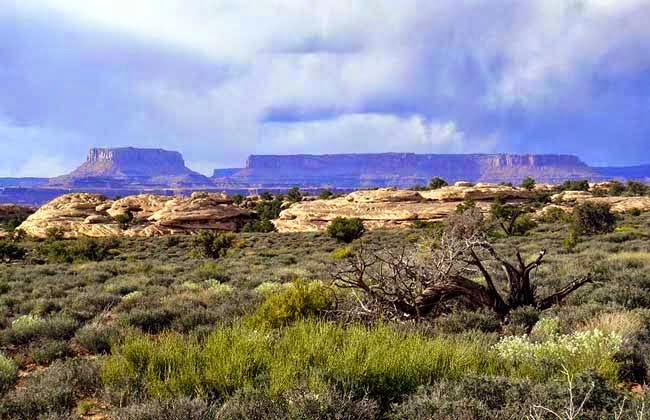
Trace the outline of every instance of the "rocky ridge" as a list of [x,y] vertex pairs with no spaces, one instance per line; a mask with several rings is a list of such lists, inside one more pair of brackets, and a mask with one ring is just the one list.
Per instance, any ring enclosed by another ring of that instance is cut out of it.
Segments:
[[[29,235],[38,238],[46,238],[53,228],[62,232],[66,238],[71,238],[84,236],[93,237],[122,236],[130,237],[137,236],[144,237],[197,232],[204,229],[230,231],[236,230],[252,218],[253,214],[249,211],[236,206],[223,194],[197,192],[188,197],[171,197],[146,194],[131,196],[117,200],[111,200],[100,194],[78,193],[66,194],[55,199],[43,206],[19,227]],[[116,216],[127,213],[133,214],[133,219],[125,228],[119,224]]]

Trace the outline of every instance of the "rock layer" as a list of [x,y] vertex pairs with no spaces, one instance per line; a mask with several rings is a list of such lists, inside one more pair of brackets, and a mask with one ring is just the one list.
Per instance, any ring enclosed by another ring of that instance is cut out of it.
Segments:
[[306,201],[294,204],[281,212],[279,219],[274,221],[276,228],[281,232],[312,231],[324,230],[335,217],[353,217],[360,218],[368,229],[383,228],[408,227],[416,221],[429,222],[442,220],[455,211],[459,203],[467,199],[476,200],[476,205],[484,211],[488,210],[494,198],[501,197],[510,201],[518,201],[532,197],[532,193],[527,190],[500,185],[482,184],[466,187],[460,184],[431,191],[414,191],[390,189],[383,189],[359,191],[335,199]]
[[[237,230],[254,216],[251,212],[233,205],[224,194],[195,193],[188,197],[178,197],[158,196],[147,194],[132,196],[113,201],[100,194],[73,193],[61,196],[43,206],[20,226],[28,235],[38,238],[45,238],[51,229],[58,229],[68,238],[85,236],[94,237],[117,236],[152,236],[185,233],[194,233],[201,230]],[[134,216],[132,222],[126,227],[121,226],[114,217],[128,212]]]

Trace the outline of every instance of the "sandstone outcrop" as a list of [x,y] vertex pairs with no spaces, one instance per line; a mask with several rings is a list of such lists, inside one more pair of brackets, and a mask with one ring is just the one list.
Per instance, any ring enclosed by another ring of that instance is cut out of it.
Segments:
[[409,227],[416,221],[430,222],[442,220],[455,211],[458,204],[466,199],[473,199],[481,210],[487,211],[495,198],[500,197],[510,201],[516,201],[532,197],[532,193],[523,189],[491,184],[479,184],[472,186],[464,186],[460,184],[431,191],[417,191],[386,189],[359,191],[334,199],[305,201],[297,203],[282,211],[279,218],[274,221],[276,228],[281,232],[310,231],[324,230],[335,217],[356,217],[362,219],[367,229],[380,228]]
[[[183,233],[193,233],[203,229],[220,230],[235,230],[251,219],[253,215],[250,211],[234,206],[224,194],[202,193],[197,192],[188,197],[157,196],[148,194],[136,195],[113,201],[100,194],[74,193],[61,196],[43,206],[20,226],[28,235],[38,238],[45,238],[51,229],[58,229],[68,238],[85,236],[92,237],[121,236],[152,236]],[[133,220],[127,227],[121,226],[114,217],[128,212],[133,215]]]
[[611,206],[611,211],[615,213],[625,213],[631,210],[636,209],[643,211],[650,211],[650,197],[644,196],[635,197],[633,196],[617,196],[597,197],[588,192],[580,191],[566,191],[552,196],[551,200],[557,205],[570,210],[570,206],[586,202],[595,202],[606,203]]

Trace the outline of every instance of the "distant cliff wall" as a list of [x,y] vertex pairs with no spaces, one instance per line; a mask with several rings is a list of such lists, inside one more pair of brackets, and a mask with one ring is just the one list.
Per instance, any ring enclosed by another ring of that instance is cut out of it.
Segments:
[[439,176],[451,182],[462,180],[476,182],[480,181],[493,182],[508,181],[517,182],[529,175],[541,182],[560,182],[567,179],[582,178],[596,179],[599,175],[577,157],[570,155],[473,154],[469,155],[446,154],[381,153],[376,154],[298,155],[253,155],[248,158],[246,168],[231,174],[228,179],[236,182],[254,184],[261,187],[291,185],[313,186],[328,185],[344,188],[375,186],[392,186],[407,187],[417,184],[425,184],[432,176]]

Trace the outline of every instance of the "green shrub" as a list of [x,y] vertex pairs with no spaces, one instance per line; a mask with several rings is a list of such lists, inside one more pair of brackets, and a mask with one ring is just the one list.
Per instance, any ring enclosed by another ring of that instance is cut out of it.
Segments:
[[72,354],[71,350],[65,341],[55,340],[45,340],[42,342],[38,342],[32,345],[30,349],[29,356],[36,364],[49,364],[56,360],[66,358]]
[[272,398],[262,392],[256,391],[239,392],[234,396],[226,401],[219,411],[218,420],[257,419],[261,420],[270,419],[296,420],[310,419],[317,420],[373,420],[379,417],[377,404],[368,398],[355,399],[350,396],[345,396],[335,390],[325,389],[317,393],[307,390],[299,389],[294,391],[286,392],[279,396]]
[[536,184],[535,180],[531,177],[528,176],[524,178],[520,184],[520,187],[525,189],[531,191],[535,188]]
[[120,245],[119,239],[113,238],[92,238],[84,237],[79,239],[67,240],[47,240],[37,248],[37,253],[51,263],[68,263],[88,261],[102,261],[112,256],[114,252]]
[[628,181],[626,186],[625,193],[626,195],[635,196],[644,196],[648,194],[649,189],[647,185],[641,182],[635,181]]
[[119,214],[115,216],[114,217],[115,221],[119,224],[122,229],[128,229],[129,225],[133,222],[134,218],[134,217],[133,213],[129,210],[128,210],[124,213]]
[[78,330],[75,335],[74,340],[76,343],[92,353],[97,354],[108,353],[110,350],[111,343],[119,337],[119,332],[115,327],[98,324],[87,324]]
[[64,340],[70,338],[74,333],[78,325],[74,319],[64,315],[58,315],[48,318],[44,318],[34,315],[23,315],[12,321],[9,337],[11,342],[20,344],[29,342],[38,338],[48,338],[58,340]]
[[565,223],[570,221],[571,219],[570,215],[564,210],[560,207],[550,207],[544,210],[542,215],[539,220],[544,223]]
[[241,205],[244,201],[244,196],[241,194],[238,193],[233,195],[232,194],[231,199],[232,199],[234,204],[237,205]]
[[435,177],[430,180],[428,187],[433,190],[442,188],[443,187],[448,186],[448,182],[442,178],[440,177]]
[[577,246],[579,242],[580,238],[577,230],[574,226],[570,226],[564,239],[563,238],[562,247],[568,252],[573,252]]
[[585,179],[581,180],[568,180],[563,183],[559,188],[563,191],[589,191],[589,184],[588,180]]
[[334,195],[334,193],[330,190],[332,189],[323,189],[319,191],[318,198],[323,200],[332,198]]
[[216,259],[226,256],[229,249],[231,249],[235,243],[236,237],[235,235],[231,233],[208,231],[203,231],[192,238],[192,249],[194,254],[198,256]]
[[18,369],[15,363],[10,359],[0,352],[0,396],[12,388],[17,378]]
[[129,325],[138,328],[147,333],[158,333],[169,327],[174,319],[174,314],[163,308],[149,308],[147,309],[135,309],[126,314],[124,318],[125,322]]
[[32,420],[44,414],[57,414],[61,415],[69,413],[74,406],[76,401],[79,397],[93,395],[99,388],[100,384],[97,366],[91,360],[77,359],[71,359],[64,362],[55,362],[47,369],[36,372],[28,377],[22,387],[18,388],[6,395],[4,400],[0,401],[0,418]]
[[[216,408],[203,401],[198,399],[178,398],[145,402],[136,404],[117,410],[114,414],[114,418],[122,420],[205,420],[216,419]],[[223,418],[220,414],[219,418]]]
[[573,213],[573,226],[578,234],[582,234],[589,235],[613,232],[616,221],[615,217],[611,212],[610,205],[606,203],[589,202],[585,202],[575,206]]
[[298,187],[291,187],[287,192],[286,197],[288,201],[293,202],[297,202],[301,201],[303,196]]
[[273,232],[277,231],[277,229],[271,220],[267,219],[268,218],[260,219],[246,223],[242,229],[242,232],[257,233],[266,233]]
[[331,221],[327,228],[328,235],[340,242],[349,243],[361,237],[365,231],[365,228],[361,219],[355,218],[347,218],[337,217]]
[[332,307],[333,303],[332,291],[321,283],[317,282],[304,282],[296,279],[291,285],[280,292],[269,296],[248,320],[252,325],[263,328],[276,328],[287,325],[295,321],[306,318],[315,317]]
[[8,240],[0,240],[0,261],[5,261],[18,260],[23,259],[26,254],[26,250],[14,243]]

